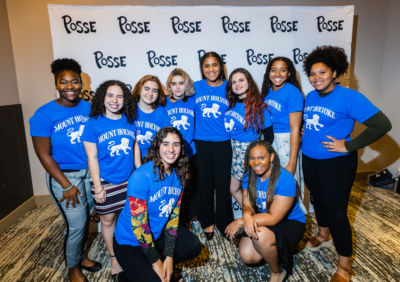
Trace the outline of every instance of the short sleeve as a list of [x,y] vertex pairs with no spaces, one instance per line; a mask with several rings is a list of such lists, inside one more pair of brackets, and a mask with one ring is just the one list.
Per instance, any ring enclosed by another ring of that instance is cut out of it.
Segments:
[[51,119],[42,111],[39,110],[35,112],[35,113],[30,119],[29,121],[30,125],[30,134],[31,136],[44,137],[51,137],[52,131],[52,126]]
[[271,126],[272,126],[271,117],[271,116],[268,109],[266,109],[266,111],[265,109],[263,113],[264,115],[264,127],[267,128]]
[[147,200],[151,182],[147,176],[141,171],[140,170],[136,170],[130,177],[128,181],[127,194],[128,197],[132,197],[137,198],[143,200]]
[[95,131],[95,127],[92,119],[90,119],[87,123],[84,128],[84,130],[81,137],[83,141],[85,141],[93,143],[97,143],[97,137]]
[[293,91],[290,92],[288,96],[288,112],[291,113],[296,112],[303,111],[304,104],[304,100],[302,94],[298,89],[293,86]]
[[275,192],[274,194],[276,195],[292,197],[296,197],[296,185],[295,181],[293,177],[289,172],[285,171],[284,172],[282,168],[281,172],[281,176],[280,176],[276,185]]
[[243,190],[247,190],[248,186],[248,174],[246,174],[248,173],[244,174],[242,181],[242,188]]
[[356,120],[360,123],[362,123],[380,111],[377,107],[370,102],[364,95],[356,91],[350,91],[353,92],[348,94],[353,96],[352,97],[347,103],[346,102],[348,112],[350,117]]

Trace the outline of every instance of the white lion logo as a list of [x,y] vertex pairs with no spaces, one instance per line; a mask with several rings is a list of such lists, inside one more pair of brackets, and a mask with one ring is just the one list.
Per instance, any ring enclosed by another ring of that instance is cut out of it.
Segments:
[[231,132],[234,128],[234,120],[232,119],[231,118],[229,124],[227,121],[226,123],[226,118],[224,124],[227,132]]
[[202,115],[204,118],[207,114],[207,117],[210,117],[210,113],[212,113],[214,117],[214,118],[218,118],[218,116],[217,114],[221,115],[221,111],[220,113],[219,110],[220,106],[216,103],[213,103],[211,108],[206,108],[206,104],[202,104],[201,107],[202,113],[203,111]]
[[172,117],[170,123],[171,123],[173,127],[178,128],[176,129],[180,130],[180,126],[182,126],[184,130],[187,130],[189,128],[186,126],[190,126],[190,123],[188,123],[188,117],[186,115],[182,115],[180,120],[176,120],[176,116]]
[[115,145],[115,141],[110,141],[108,144],[110,145],[106,148],[111,151],[110,154],[110,156],[114,157],[114,152],[116,155],[120,155],[119,153],[120,149],[121,151],[122,149],[125,154],[129,154],[127,150],[132,148],[130,147],[129,146],[129,139],[127,138],[122,138],[121,140],[121,144]]
[[172,197],[167,205],[166,202],[166,200],[162,200],[159,209],[162,212],[158,215],[161,217],[162,216],[168,217],[171,214],[173,206],[173,205],[175,201]]
[[319,121],[320,117],[316,114],[314,114],[312,119],[307,119],[308,115],[305,115],[305,119],[306,123],[305,128],[312,129],[311,126],[313,125],[315,130],[317,131],[321,131],[320,130],[317,126],[324,127],[324,125],[319,123]]
[[84,125],[82,124],[81,124],[78,131],[74,131],[74,129],[73,127],[67,130],[67,135],[68,137],[69,135],[71,144],[76,144],[75,140],[79,143],[81,142],[80,138],[82,134],[84,129]]
[[[150,143],[152,139],[153,133],[150,131],[145,131],[147,132],[143,135],[141,134],[137,134],[137,139],[139,143],[143,145],[144,143],[145,142]],[[137,132],[140,133],[140,131]]]

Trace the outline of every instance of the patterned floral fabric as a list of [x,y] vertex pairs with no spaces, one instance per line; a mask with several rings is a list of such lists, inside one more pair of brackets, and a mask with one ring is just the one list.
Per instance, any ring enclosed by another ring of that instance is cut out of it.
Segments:
[[236,179],[241,180],[243,176],[244,170],[244,163],[245,153],[247,148],[251,142],[243,142],[231,139],[232,149],[232,161],[231,176],[235,178]]

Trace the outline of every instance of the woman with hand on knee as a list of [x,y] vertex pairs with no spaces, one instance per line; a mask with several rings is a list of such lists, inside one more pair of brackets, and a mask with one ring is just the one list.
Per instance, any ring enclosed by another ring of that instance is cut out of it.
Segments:
[[283,281],[287,273],[291,272],[291,250],[301,239],[305,231],[305,216],[300,207],[296,197],[297,190],[294,178],[288,171],[280,167],[279,158],[270,144],[264,141],[253,141],[247,149],[245,159],[245,174],[242,181],[243,195],[243,217],[235,220],[225,230],[226,235],[231,239],[242,227],[246,235],[240,240],[239,249],[240,257],[247,264],[257,264],[263,260],[269,265],[271,273],[269,281]]

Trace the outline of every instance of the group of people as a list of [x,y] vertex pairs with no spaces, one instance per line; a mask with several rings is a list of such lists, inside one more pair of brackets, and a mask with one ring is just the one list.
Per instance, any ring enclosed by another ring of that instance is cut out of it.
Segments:
[[[391,125],[387,117],[360,93],[337,85],[334,80],[347,70],[348,62],[343,49],[331,46],[315,48],[305,59],[304,68],[314,89],[304,99],[293,63],[287,57],[276,57],[269,61],[260,92],[250,73],[244,68],[234,69],[226,80],[222,59],[215,51],[204,54],[200,61],[202,79],[194,83],[184,70],[178,68],[171,71],[164,88],[157,76],[147,75],[139,80],[131,93],[123,81],[107,80],[97,88],[91,104],[78,98],[82,88],[81,66],[72,59],[56,59],[51,66],[59,97],[39,108],[30,120],[30,130],[35,151],[46,171],[49,192],[66,223],[64,248],[65,260],[71,281],[86,281],[82,270],[96,272],[103,266],[85,256],[88,219],[94,207],[101,220],[101,232],[110,256],[112,279],[120,281],[170,281],[174,263],[196,257],[202,248],[199,239],[189,230],[191,220],[196,219],[201,223],[206,240],[212,240],[216,233],[229,239],[240,237],[239,250],[241,259],[249,265],[265,261],[270,267],[270,281],[283,281],[291,271],[291,251],[304,234],[306,219],[302,198],[305,183],[309,189],[318,225],[318,235],[309,239],[306,248],[312,252],[335,244],[338,255],[338,266],[331,281],[349,281],[351,274],[352,234],[346,212],[350,191],[357,168],[357,150],[373,142],[390,130]],[[232,195],[243,209],[242,217],[233,221],[231,199]],[[349,138],[356,120],[368,127],[354,139]]]

